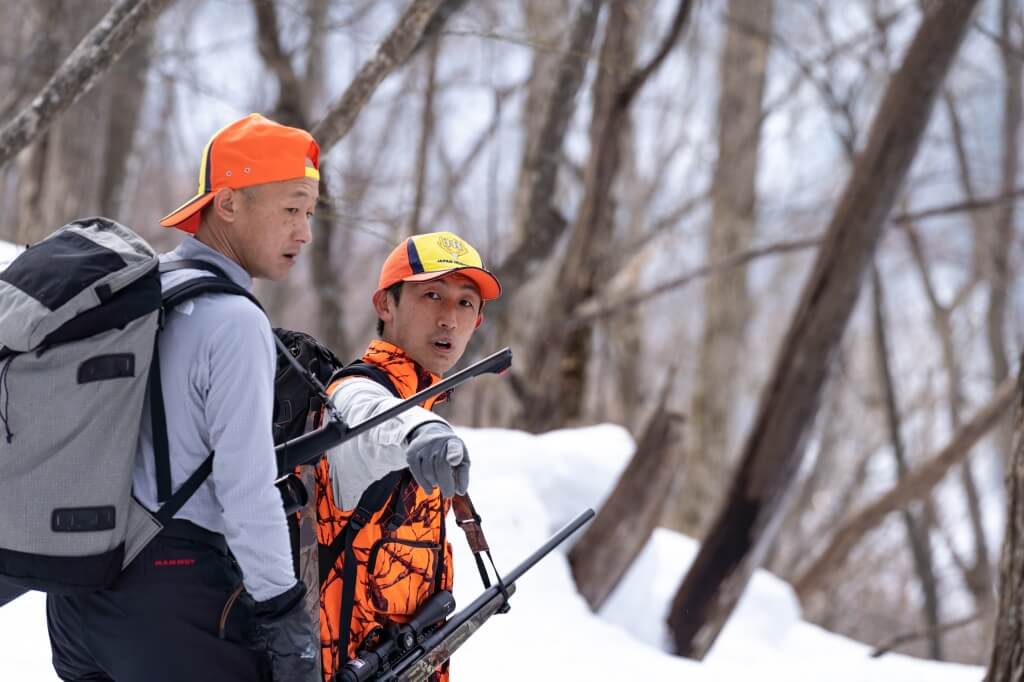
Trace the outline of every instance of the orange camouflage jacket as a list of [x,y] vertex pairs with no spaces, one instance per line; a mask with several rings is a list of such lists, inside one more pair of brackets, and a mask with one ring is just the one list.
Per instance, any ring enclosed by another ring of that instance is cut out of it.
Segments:
[[[405,623],[424,600],[439,589],[451,590],[453,578],[452,553],[445,536],[444,520],[450,506],[437,489],[428,495],[415,482],[406,470],[383,505],[356,534],[348,555],[355,558],[355,578],[347,637],[345,632],[343,602],[346,552],[341,552],[320,586],[321,659],[325,682],[331,682],[340,667],[364,647],[372,646],[375,638],[389,622]],[[418,366],[396,346],[377,339],[369,346],[361,361],[385,370],[400,395],[405,398],[441,379]],[[322,560],[326,549],[344,532],[355,510],[342,511],[335,503],[329,465],[325,457],[316,468],[317,538]],[[446,667],[434,675],[435,682],[448,682]],[[429,410],[444,398],[443,394],[421,405]],[[341,378],[327,388],[331,395],[346,378]],[[348,643],[343,656],[338,650]]]

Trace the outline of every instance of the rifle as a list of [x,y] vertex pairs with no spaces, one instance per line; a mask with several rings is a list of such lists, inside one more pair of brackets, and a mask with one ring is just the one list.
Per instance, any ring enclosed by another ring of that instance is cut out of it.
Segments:
[[[369,430],[434,396],[450,390],[477,376],[490,373],[499,374],[508,370],[513,362],[511,348],[506,347],[400,402],[392,407],[354,426],[347,425],[333,409],[322,385],[299,364],[295,363],[296,367],[317,390],[323,393],[328,418],[325,424],[318,429],[280,444],[275,449],[279,462],[284,462],[282,470],[287,472],[274,482],[280,493],[287,513],[295,512],[308,502],[308,494],[300,479],[292,471],[298,466],[316,462],[324,452]],[[285,357],[292,358],[289,352],[284,348]]]
[[336,675],[334,682],[424,682],[471,636],[495,613],[504,613],[508,608],[508,599],[515,591],[517,580],[531,568],[593,517],[595,511],[587,509],[554,535],[545,543],[493,586],[486,589],[467,607],[447,620],[443,620],[456,608],[451,592],[443,591],[434,594],[420,607],[408,623],[392,628],[372,649],[360,652],[358,657],[348,662]]

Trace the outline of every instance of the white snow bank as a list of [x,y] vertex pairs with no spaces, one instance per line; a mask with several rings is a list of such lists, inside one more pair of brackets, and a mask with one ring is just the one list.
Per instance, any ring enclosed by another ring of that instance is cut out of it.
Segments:
[[[928,662],[897,655],[870,659],[869,648],[800,621],[798,604],[789,586],[765,572],[757,571],[737,610],[705,662],[699,663],[669,655],[664,617],[675,590],[698,549],[693,540],[659,528],[599,615],[592,614],[574,589],[564,547],[540,563],[519,582],[510,613],[493,617],[456,655],[452,666],[454,682],[541,680],[684,680],[691,682],[977,682],[984,676],[981,668]],[[582,509],[601,503],[635,447],[628,433],[617,426],[603,425],[589,428],[555,431],[538,437],[510,430],[462,429],[472,458],[472,492],[498,567],[506,573]],[[50,667],[43,597],[32,593],[0,610],[0,679],[29,682],[57,680]],[[472,558],[456,525],[448,528],[457,558],[456,602],[465,607],[481,589]]]

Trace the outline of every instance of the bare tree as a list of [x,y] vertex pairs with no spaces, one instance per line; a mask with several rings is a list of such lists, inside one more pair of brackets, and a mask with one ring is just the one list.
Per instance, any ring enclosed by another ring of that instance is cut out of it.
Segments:
[[522,239],[529,225],[527,216],[533,173],[536,167],[539,154],[548,154],[556,163],[561,154],[561,148],[556,152],[540,148],[542,134],[551,109],[548,104],[553,98],[563,96],[557,89],[556,79],[560,74],[559,59],[565,60],[569,55],[560,56],[556,48],[558,31],[562,30],[569,15],[569,9],[565,0],[523,0],[523,11],[528,35],[537,46],[533,51],[531,73],[527,85],[527,92],[522,109],[523,128],[525,139],[523,146],[523,157],[520,164],[512,218],[512,230],[518,239]]
[[818,398],[829,365],[858,296],[864,271],[871,259],[886,217],[891,209],[930,118],[932,106],[969,23],[976,1],[930,4],[898,71],[891,78],[874,120],[866,147],[855,163],[780,351],[743,451],[741,463],[725,503],[673,601],[668,619],[679,654],[702,658],[714,642],[778,529],[778,514],[802,457],[804,437],[816,411]]
[[[1008,245],[1014,242],[1014,222],[1016,203],[1009,201],[996,206],[994,229],[986,241],[988,247],[990,295],[986,326],[994,385],[1001,383],[1009,374],[1009,355],[1006,345],[1006,319],[1011,281]],[[1015,50],[1014,31],[1015,16],[1020,14],[1020,4],[1012,0],[1000,0],[1001,54],[1005,83],[1002,128],[1000,194],[1010,194],[1016,187],[1020,150],[1020,131],[1022,118],[1022,56]],[[1010,441],[1009,424],[1001,428],[1000,439],[1004,457],[1008,456]]]
[[34,100],[0,131],[0,168],[49,126],[53,120],[91,89],[101,75],[121,54],[136,37],[144,24],[167,4],[168,0],[119,0],[79,44]]
[[[772,32],[773,1],[734,0],[727,5],[725,45],[721,55],[718,112],[718,157],[713,175],[711,193],[712,210],[707,242],[707,261],[712,263],[749,249],[755,234],[757,197],[755,189],[763,115],[762,104],[770,45],[768,38]],[[704,324],[697,365],[697,381],[690,410],[693,447],[689,470],[680,493],[677,508],[670,511],[672,526],[692,536],[700,538],[720,502],[735,461],[732,438],[733,414],[745,350],[746,327],[752,310],[745,266],[716,271],[706,281],[704,299]]]
[[341,96],[330,105],[328,111],[313,127],[311,131],[320,144],[322,152],[326,154],[349,130],[362,110],[381,82],[391,73],[405,63],[419,45],[430,25],[443,13],[446,18],[451,9],[445,6],[455,4],[461,6],[462,2],[457,0],[412,0],[394,27],[379,45],[373,56],[366,61]]
[[[904,479],[909,471],[902,433],[902,427],[890,359],[884,290],[877,266],[873,265],[871,269],[872,279],[874,336],[879,377],[883,390],[886,418],[892,451],[899,479]],[[930,541],[929,524],[908,508],[904,508],[901,513],[924,600],[923,613],[928,634],[929,655],[934,659],[941,660],[943,656],[939,621],[940,609],[937,584]]]
[[[79,216],[101,214],[117,217],[141,108],[144,101],[149,68],[150,39],[153,29],[150,17],[136,27],[136,39],[124,49],[124,57],[99,78],[97,84],[79,97],[51,126],[40,129],[38,137],[18,156],[17,240],[24,243],[37,241],[64,223]],[[91,3],[62,14],[63,18],[50,32],[53,50],[49,57],[48,71],[52,74],[60,60],[68,54],[99,21],[105,8],[103,3]],[[45,3],[36,6],[28,20],[30,24],[50,25],[55,7]],[[65,69],[73,54],[59,69]],[[82,130],[93,130],[92,134],[83,135]]]
[[842,522],[831,536],[827,545],[794,582],[794,588],[802,598],[818,586],[826,575],[842,563],[859,541],[891,512],[904,508],[911,503],[926,496],[953,466],[963,461],[969,454],[973,446],[987,433],[1010,406],[1013,396],[1013,380],[1008,378],[997,390],[990,400],[975,413],[940,451],[901,478],[897,484]]
[[599,75],[590,132],[591,149],[584,174],[583,195],[552,290],[557,293],[545,308],[538,326],[539,332],[527,353],[531,374],[539,379],[523,404],[523,423],[535,431],[549,428],[580,417],[590,354],[592,329],[589,325],[568,329],[564,323],[577,305],[594,295],[598,287],[598,274],[607,261],[614,220],[611,210],[613,187],[621,163],[622,133],[632,104],[638,92],[663,63],[687,24],[693,4],[688,0],[680,0],[671,26],[651,59],[631,73],[620,70],[608,56],[620,53],[627,35],[629,17],[625,2],[614,0],[610,4],[610,12],[601,65],[606,70]]
[[578,589],[593,610],[599,610],[643,548],[662,515],[673,485],[674,477],[665,473],[679,470],[683,467],[682,415],[671,410],[666,403],[676,374],[674,370],[669,372],[661,397],[637,441],[635,453],[599,512],[570,553],[569,558]]
[[[559,62],[550,95],[546,99],[545,112],[536,143],[528,149],[521,175],[529,178],[522,237],[494,271],[506,289],[514,291],[533,275],[564,233],[567,222],[554,205],[554,199],[566,132],[575,108],[575,99],[582,85],[603,0],[582,0],[573,19],[567,44]],[[491,304],[490,314],[500,319],[508,303],[500,299]]]
[[1014,400],[1014,440],[1006,484],[1007,512],[1000,568],[1000,587],[999,606],[993,648],[985,682],[1017,682],[1024,678],[1024,618],[1022,614],[1022,598],[1021,587],[1024,583],[1024,362],[1019,372]]
[[101,164],[98,204],[99,213],[106,216],[120,216],[124,189],[145,98],[148,91],[147,85],[152,51],[153,23],[149,22],[141,28],[139,39],[127,48],[121,60],[112,67],[105,94],[109,101],[107,127],[105,138],[106,148]]
[[430,42],[426,67],[426,74],[421,117],[420,138],[417,146],[413,208],[404,236],[414,235],[420,231],[421,217],[427,183],[429,154],[430,145],[435,126],[435,94],[441,41],[439,37],[435,37]]

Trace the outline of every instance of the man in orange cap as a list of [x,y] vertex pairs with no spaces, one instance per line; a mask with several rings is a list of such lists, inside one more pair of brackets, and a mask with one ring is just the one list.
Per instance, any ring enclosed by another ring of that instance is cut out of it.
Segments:
[[[469,459],[465,445],[445,421],[429,410],[445,398],[443,394],[330,451],[317,467],[318,542],[320,546],[320,579],[321,656],[325,681],[330,682],[339,669],[361,649],[373,646],[374,638],[391,622],[406,622],[422,603],[438,589],[451,589],[453,575],[451,549],[445,539],[445,518],[453,495],[466,493],[469,480]],[[483,303],[498,298],[501,290],[497,279],[483,267],[479,254],[468,242],[447,231],[414,236],[401,242],[386,259],[372,301],[379,320],[377,334],[359,363],[347,367],[329,388],[333,402],[347,423],[359,423],[436,382],[458,362],[482,319]],[[435,674],[435,680],[447,680],[447,666]]]
[[[319,679],[313,625],[302,605],[305,586],[295,578],[285,515],[274,481],[277,471],[271,431],[275,350],[270,324],[258,305],[242,296],[208,292],[167,311],[157,343],[160,387],[166,420],[161,430],[144,418],[136,458],[132,494],[153,513],[176,492],[193,484],[195,472],[210,472],[158,536],[127,567],[110,590],[83,595],[48,597],[48,618],[55,670],[62,679],[178,682],[185,680],[308,682]],[[253,278],[283,279],[311,237],[310,223],[318,196],[318,147],[308,132],[280,125],[254,113],[223,128],[207,143],[200,165],[198,194],[160,222],[190,234],[174,251],[161,256],[163,292],[197,278],[220,274],[238,288],[250,291]]]

